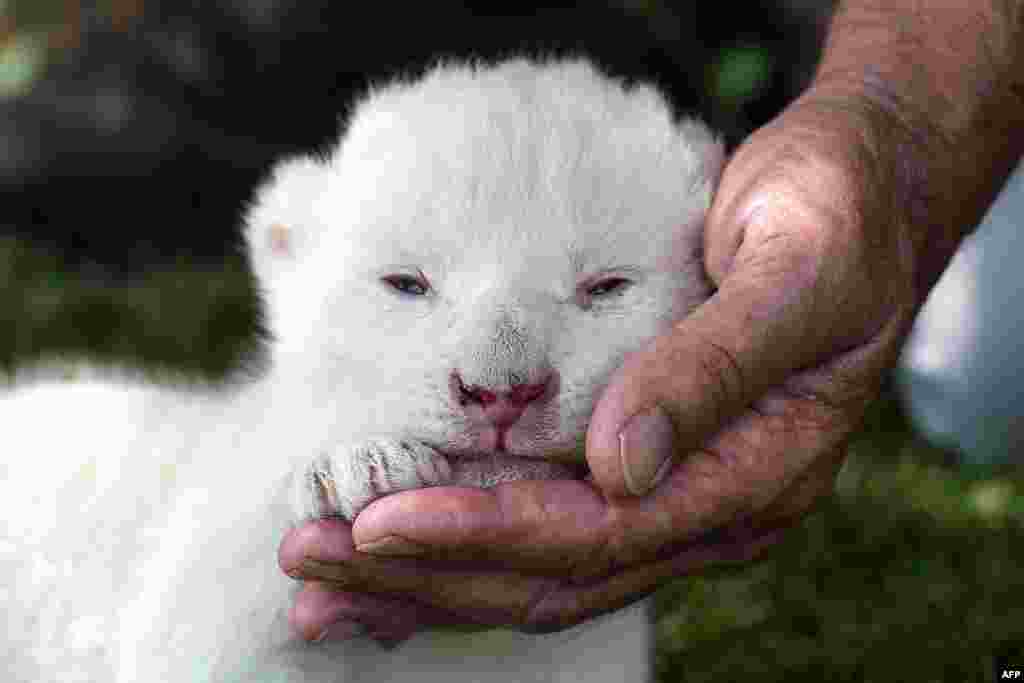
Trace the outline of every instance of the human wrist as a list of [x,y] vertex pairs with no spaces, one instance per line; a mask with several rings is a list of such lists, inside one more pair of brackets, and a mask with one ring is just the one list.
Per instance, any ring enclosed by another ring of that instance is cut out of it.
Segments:
[[800,99],[801,105],[842,113],[841,119],[863,128],[857,136],[872,153],[876,167],[890,167],[895,210],[903,213],[909,242],[915,255],[915,283],[919,293],[926,294],[943,270],[959,242],[979,221],[1024,151],[1024,0],[932,7],[925,11],[910,3],[863,1],[842,3],[835,16],[820,67],[810,88]]
[[[910,275],[913,305],[919,306],[952,257],[961,240],[978,221],[972,215],[949,206],[961,195],[952,163],[958,157],[954,145],[923,118],[911,122],[906,115],[880,103],[875,94],[831,83],[816,83],[789,108],[780,121],[789,136],[795,131],[804,152],[814,157],[832,159],[840,168],[843,182],[835,184],[842,191],[852,193],[855,208],[846,214],[855,224],[853,237],[891,245],[892,255]],[[813,134],[803,132],[815,126],[821,129]]]

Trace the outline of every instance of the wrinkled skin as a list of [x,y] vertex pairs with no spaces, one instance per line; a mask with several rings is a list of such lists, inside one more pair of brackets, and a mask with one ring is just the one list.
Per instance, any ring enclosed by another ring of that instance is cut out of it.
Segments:
[[[706,226],[705,265],[719,291],[671,332],[628,358],[599,401],[587,436],[588,481],[519,482],[485,490],[440,488],[400,493],[375,502],[349,525],[326,519],[294,530],[280,546],[280,565],[289,575],[306,581],[290,613],[293,625],[305,638],[338,637],[364,631],[384,643],[399,641],[427,626],[471,622],[540,631],[563,628],[645,596],[666,580],[713,564],[753,559],[808,513],[816,501],[831,492],[844,455],[845,441],[878,391],[883,372],[892,365],[924,294],[916,254],[921,248],[908,226],[919,204],[905,158],[899,159],[881,133],[894,124],[883,109],[862,101],[804,97],[738,149],[725,171]],[[621,463],[652,473],[658,462],[632,448],[620,459],[618,433],[629,418],[657,406],[671,419],[674,461],[663,480],[646,496],[631,495]]]
[[[436,489],[406,492],[376,501],[349,526],[328,520],[296,529],[280,545],[281,569],[306,582],[291,611],[292,624],[309,639],[334,622],[331,637],[350,635],[353,625],[388,643],[433,624],[476,622],[550,631],[641,598],[665,580],[717,563],[752,559],[804,517],[817,500],[831,492],[848,438],[896,357],[915,313],[966,233],[975,226],[1024,151],[1024,1],[1010,0],[941,4],[848,0],[838,3],[815,82],[780,117],[751,136],[728,163],[706,225],[705,265],[719,292],[674,329],[625,361],[596,406],[587,439],[587,459],[593,474],[590,482],[522,482],[488,490]],[[671,426],[650,432],[675,435],[673,466],[648,495],[639,474],[659,472],[659,458],[629,444],[621,456],[618,434],[629,419],[656,406],[671,418]]]

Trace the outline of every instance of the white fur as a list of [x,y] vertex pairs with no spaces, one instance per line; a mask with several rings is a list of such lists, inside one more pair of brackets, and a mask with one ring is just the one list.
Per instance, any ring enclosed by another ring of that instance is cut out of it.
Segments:
[[[329,513],[350,516],[383,492],[441,483],[488,485],[507,479],[563,476],[569,468],[540,458],[578,458],[594,402],[624,356],[683,316],[709,294],[700,259],[702,223],[721,161],[721,146],[695,122],[674,123],[660,95],[647,86],[624,87],[581,61],[538,63],[517,59],[494,66],[441,65],[418,81],[390,83],[359,102],[339,146],[323,159],[302,158],[281,163],[249,209],[245,229],[275,335],[268,373],[220,391],[135,385],[108,379],[21,387],[0,398],[0,601],[0,653],[7,680],[178,683],[185,681],[641,681],[647,677],[650,641],[642,604],[560,634],[533,636],[502,630],[476,634],[427,633],[390,652],[363,640],[331,645],[302,643],[288,632],[286,616],[295,584],[277,568],[276,546],[295,519]],[[531,405],[507,434],[507,454],[487,454],[487,428],[452,394],[452,371],[466,383],[500,390],[555,373],[555,393]],[[380,280],[393,274],[424,275],[431,288],[422,297],[400,293]],[[591,297],[588,286],[610,274],[628,278],[633,284],[615,293]]]

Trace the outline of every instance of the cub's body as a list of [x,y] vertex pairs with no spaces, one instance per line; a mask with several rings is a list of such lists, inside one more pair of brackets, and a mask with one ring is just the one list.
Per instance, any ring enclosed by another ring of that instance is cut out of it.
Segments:
[[266,373],[219,388],[142,386],[109,379],[18,387],[1,396],[0,576],[7,623],[0,645],[14,680],[173,683],[181,681],[445,681],[639,681],[647,678],[650,641],[642,604],[561,633],[539,636],[500,630],[472,634],[428,632],[389,652],[366,640],[308,645],[289,633],[286,615],[295,585],[277,568],[276,549],[287,528],[301,519],[330,514],[351,518],[380,494],[428,485],[490,485],[515,479],[572,476],[594,404],[621,359],[697,306],[709,294],[701,263],[702,223],[720,162],[721,150],[705,128],[692,122],[676,123],[658,94],[646,87],[625,88],[582,62],[536,63],[518,60],[491,67],[441,66],[420,80],[376,90],[357,107],[342,141],[327,157],[282,162],[247,212],[246,227],[253,263],[264,291],[272,339]]

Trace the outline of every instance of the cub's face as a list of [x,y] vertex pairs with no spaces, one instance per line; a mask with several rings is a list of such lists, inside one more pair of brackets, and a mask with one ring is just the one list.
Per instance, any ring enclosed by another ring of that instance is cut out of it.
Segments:
[[341,144],[324,160],[305,159],[283,163],[255,201],[247,222],[255,265],[266,290],[279,370],[302,366],[316,378],[309,387],[338,402],[338,421],[349,421],[352,428],[409,435],[452,455],[486,454],[555,457],[579,452],[595,402],[622,358],[687,314],[710,294],[701,261],[703,220],[721,161],[721,149],[705,128],[695,123],[674,124],[659,95],[645,87],[626,89],[581,62],[539,64],[516,60],[492,68],[442,67],[415,83],[394,85],[373,93],[357,108]]

